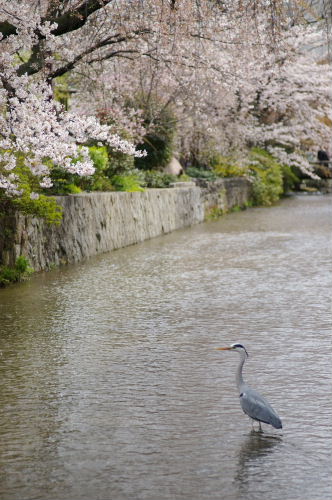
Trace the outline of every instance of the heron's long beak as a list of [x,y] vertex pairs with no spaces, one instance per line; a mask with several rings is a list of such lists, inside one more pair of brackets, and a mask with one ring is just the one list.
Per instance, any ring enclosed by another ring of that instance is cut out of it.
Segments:
[[214,349],[218,350],[232,350],[232,348],[230,347],[218,347]]

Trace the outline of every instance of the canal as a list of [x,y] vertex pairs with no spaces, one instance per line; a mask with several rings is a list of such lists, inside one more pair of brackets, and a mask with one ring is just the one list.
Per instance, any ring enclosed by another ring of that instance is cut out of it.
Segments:
[[[0,448],[0,500],[268,500],[328,500],[332,493],[331,464],[332,435],[331,426],[331,257],[332,205],[330,196],[293,196],[270,208],[253,208],[104,255],[80,264],[37,275],[27,282],[0,290],[0,383],[1,405]],[[249,419],[241,412],[234,378],[239,354],[214,349],[234,342],[244,343],[250,355],[244,370],[244,379],[268,398],[283,420],[283,430],[265,426],[262,434],[252,431]]]

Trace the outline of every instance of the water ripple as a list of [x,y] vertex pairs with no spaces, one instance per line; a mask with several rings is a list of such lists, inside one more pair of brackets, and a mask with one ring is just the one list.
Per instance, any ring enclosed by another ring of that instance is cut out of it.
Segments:
[[[253,209],[99,257],[86,263],[40,275],[21,285],[0,291],[0,316],[2,328],[0,351],[2,414],[0,461],[2,472],[0,495],[3,500],[80,498],[128,500],[216,500],[222,497],[228,500],[324,500],[331,497],[330,461],[331,457],[330,397],[331,363],[330,331],[331,327],[331,205],[329,197],[295,197],[268,209]],[[268,397],[281,416],[284,426],[281,432],[266,426],[263,434],[251,431],[251,424],[241,411],[235,388],[234,374],[238,360],[236,354],[215,352],[214,347],[235,341],[244,342],[251,356],[245,367],[245,379]]]

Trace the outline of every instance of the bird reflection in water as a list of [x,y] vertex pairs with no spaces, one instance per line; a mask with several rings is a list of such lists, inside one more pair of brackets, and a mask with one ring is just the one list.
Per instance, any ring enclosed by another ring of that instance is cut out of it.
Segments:
[[262,465],[266,464],[266,460],[267,456],[276,451],[276,450],[282,442],[282,437],[275,435],[269,435],[265,433],[252,430],[240,449],[238,455],[238,464],[236,473],[234,479],[241,491],[248,488],[250,479],[255,480],[255,485],[258,479],[260,482],[264,477],[266,472],[270,472]]

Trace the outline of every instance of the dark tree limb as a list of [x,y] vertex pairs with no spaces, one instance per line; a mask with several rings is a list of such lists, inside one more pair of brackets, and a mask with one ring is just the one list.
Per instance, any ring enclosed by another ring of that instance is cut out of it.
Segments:
[[81,6],[73,10],[69,10],[61,15],[56,17],[51,17],[43,20],[51,21],[49,22],[53,23],[57,23],[57,27],[52,32],[53,35],[58,36],[74,31],[84,26],[90,16],[101,8],[108,4],[114,0],[88,0],[83,2],[82,2]]
[[[61,14],[58,14],[59,10],[58,8],[59,2],[51,2],[46,15],[42,20],[42,22],[48,21],[51,23],[56,23],[57,27],[52,32],[56,37],[76,30],[84,26],[90,16],[97,11],[113,1],[114,0],[87,0],[80,3],[82,4],[74,9],[69,9]],[[4,39],[11,35],[17,35],[17,28],[14,21],[10,22],[6,20],[1,22],[0,23],[0,32],[3,36]],[[38,32],[37,34],[39,38],[43,38]]]
[[[47,79],[50,81],[57,77],[61,76],[70,71],[83,59],[93,53],[100,49],[124,42],[129,41],[139,35],[145,34],[149,32],[149,30],[145,29],[143,30],[136,31],[127,35],[122,35],[118,34],[111,36],[99,41],[95,44],[79,54],[71,61],[50,72]],[[119,50],[108,52],[95,58],[89,60],[90,64],[91,63],[108,59],[118,56],[121,54],[129,54],[138,53],[138,51],[133,49],[119,49]]]

